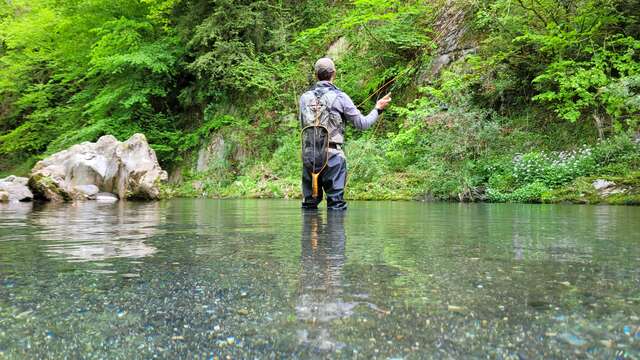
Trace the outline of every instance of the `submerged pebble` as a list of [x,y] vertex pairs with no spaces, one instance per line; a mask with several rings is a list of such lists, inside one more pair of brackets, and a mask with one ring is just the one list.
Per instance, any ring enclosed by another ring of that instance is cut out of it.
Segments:
[[572,333],[566,332],[565,332],[558,335],[558,338],[563,341],[569,344],[577,347],[581,347],[587,343],[584,339]]
[[20,319],[25,317],[29,315],[34,311],[32,310],[29,310],[22,312],[17,315],[16,314],[16,319]]
[[465,311],[465,308],[461,306],[452,305],[448,305],[447,310],[448,308],[448,311],[457,313],[461,313]]

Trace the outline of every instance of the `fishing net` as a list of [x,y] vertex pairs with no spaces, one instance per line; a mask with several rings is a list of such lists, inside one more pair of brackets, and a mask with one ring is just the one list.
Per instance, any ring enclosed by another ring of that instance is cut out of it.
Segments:
[[323,126],[318,126],[312,125],[304,128],[301,133],[302,143],[302,158],[303,166],[312,174],[312,195],[314,198],[318,196],[318,177],[326,165],[328,160],[329,152],[329,133],[327,128]]

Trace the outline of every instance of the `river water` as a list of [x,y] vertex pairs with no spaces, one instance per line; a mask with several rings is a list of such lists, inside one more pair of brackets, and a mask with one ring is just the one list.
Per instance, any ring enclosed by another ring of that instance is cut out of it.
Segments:
[[640,358],[640,207],[424,203],[410,202],[352,202],[347,213],[303,212],[295,201],[244,200],[232,201],[180,199],[153,203],[0,204],[0,358],[259,358],[323,358],[400,359],[489,357],[497,359],[564,358]]

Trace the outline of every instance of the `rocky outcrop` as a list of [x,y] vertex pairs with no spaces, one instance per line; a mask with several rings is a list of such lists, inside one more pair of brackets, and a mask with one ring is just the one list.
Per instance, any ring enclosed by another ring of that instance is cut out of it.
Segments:
[[601,197],[607,197],[611,195],[624,193],[628,190],[623,187],[619,186],[614,182],[602,179],[597,179],[591,184],[594,188]]
[[343,36],[332,43],[328,48],[325,56],[330,58],[334,60],[334,61],[339,60],[349,51],[350,45],[347,39]]
[[477,51],[477,42],[467,36],[468,28],[468,8],[462,7],[449,0],[436,17],[436,21],[433,25],[433,41],[436,46],[435,55],[429,66],[419,70],[417,76],[417,83],[420,85],[429,83],[440,74],[441,70],[453,62]]
[[159,182],[167,180],[167,173],[160,168],[154,151],[150,148],[144,135],[136,134],[124,142],[119,142],[115,137],[108,135],[102,137],[95,143],[87,142],[75,145],[68,149],[52,155],[36,164],[31,173],[28,184],[33,192],[35,198],[53,201],[68,201],[75,200],[96,199],[100,192],[114,193],[121,199],[157,199],[159,195]]
[[224,161],[225,157],[225,143],[224,139],[221,135],[217,134],[211,138],[208,144],[200,149],[198,153],[198,159],[196,165],[196,171],[201,172],[208,170],[211,167],[217,162],[218,163]]
[[0,179],[0,202],[30,201],[33,197],[32,193],[27,186],[28,179],[23,177],[17,177],[12,175],[4,179]]

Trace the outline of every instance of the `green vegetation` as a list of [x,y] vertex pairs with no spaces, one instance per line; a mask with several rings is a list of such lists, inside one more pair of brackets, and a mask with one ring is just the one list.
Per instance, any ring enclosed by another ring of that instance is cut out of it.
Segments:
[[[459,0],[444,2],[381,0],[326,1],[162,0],[108,1],[102,0],[17,0],[0,2],[0,174],[26,174],[36,160],[71,145],[111,134],[122,140],[137,132],[144,132],[162,163],[176,181],[165,189],[166,195],[229,197],[299,197],[299,141],[296,114],[297,97],[312,83],[311,68],[314,61],[327,53],[335,59],[339,72],[336,83],[367,112],[379,96],[392,91],[393,105],[373,128],[364,132],[349,131],[346,149],[350,171],[348,197],[359,199],[429,199],[477,201],[638,203],[640,188],[639,130],[640,122],[640,25],[637,0]],[[620,190],[605,198],[590,184],[597,179],[613,181]],[[196,167],[201,150],[210,149],[205,166]]]

